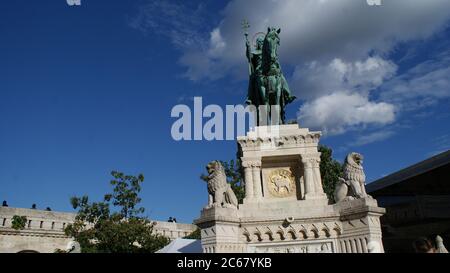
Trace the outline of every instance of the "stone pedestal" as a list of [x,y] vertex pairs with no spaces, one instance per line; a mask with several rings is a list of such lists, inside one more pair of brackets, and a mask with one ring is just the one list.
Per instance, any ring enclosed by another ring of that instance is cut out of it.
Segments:
[[306,200],[317,199],[326,200],[326,196],[323,191],[319,166],[320,160],[320,154],[317,148],[321,132],[311,132],[307,129],[298,127],[298,125],[283,125],[281,126],[265,126],[257,127],[244,137],[239,137],[238,141],[242,157],[241,158],[245,176],[246,190],[248,189],[244,203],[259,202],[263,199],[267,201]]
[[203,210],[196,223],[202,230],[202,243],[204,252],[293,252],[306,253],[310,252],[359,253],[368,252],[367,245],[369,241],[377,241],[382,247],[379,217],[384,213],[384,209],[378,207],[376,200],[369,197],[331,204],[323,190],[319,165],[320,157],[318,146],[321,133],[310,131],[297,125],[282,125],[257,127],[245,136],[238,138],[239,149],[242,163],[246,195],[243,203],[236,208],[217,207]]

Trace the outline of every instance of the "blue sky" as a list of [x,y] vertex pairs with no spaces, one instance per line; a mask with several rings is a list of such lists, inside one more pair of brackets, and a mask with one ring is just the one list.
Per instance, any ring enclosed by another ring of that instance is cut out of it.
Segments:
[[382,7],[369,7],[362,1],[198,1],[97,1],[83,0],[80,7],[69,7],[65,0],[17,1],[3,2],[0,12],[0,198],[12,206],[29,207],[35,202],[41,209],[49,206],[55,210],[71,211],[69,200],[70,196],[87,194],[96,200],[109,190],[110,170],[118,170],[133,174],[144,173],[146,180],[143,186],[143,205],[150,218],[164,220],[174,215],[179,221],[192,222],[207,201],[206,186],[199,178],[208,162],[215,159],[231,159],[235,157],[236,145],[235,141],[173,141],[169,132],[175,119],[170,117],[171,108],[178,103],[192,104],[193,96],[202,96],[204,104],[242,104],[246,92],[247,78],[244,44],[240,25],[243,18],[250,20],[252,33],[265,30],[268,25],[281,27],[281,58],[284,71],[292,89],[299,99],[288,107],[289,119],[298,118],[301,125],[324,131],[322,143],[332,147],[338,160],[342,160],[349,151],[356,151],[365,155],[365,168],[369,182],[450,148],[450,68],[450,9],[448,1],[384,0]]

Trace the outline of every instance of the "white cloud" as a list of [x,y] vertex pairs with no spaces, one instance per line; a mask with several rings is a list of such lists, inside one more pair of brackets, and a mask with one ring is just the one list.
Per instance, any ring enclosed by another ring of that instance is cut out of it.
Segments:
[[210,41],[210,47],[207,55],[211,57],[211,58],[215,58],[220,57],[226,47],[226,43],[223,38],[221,34],[220,28],[216,28],[211,32]]
[[203,5],[198,5],[194,7],[174,3],[169,1],[160,0],[149,1],[144,5],[140,6],[138,14],[130,20],[129,25],[134,28],[151,35],[158,34],[169,38],[174,46],[184,51],[195,49],[200,52],[207,50],[210,46],[204,38],[201,32],[209,31],[207,22],[208,15]]
[[298,116],[300,124],[323,130],[328,134],[340,134],[349,129],[368,124],[387,124],[393,122],[395,118],[395,107],[391,104],[380,102],[370,102],[369,97],[370,91],[377,88],[386,80],[394,76],[398,67],[393,63],[378,57],[370,57],[363,61],[347,62],[337,58],[326,64],[321,64],[317,62],[313,62],[295,70],[293,78],[293,89],[298,97],[306,101],[299,110]]
[[335,59],[326,64],[322,64],[317,62],[312,62],[301,66],[297,66],[293,75],[292,83],[291,87],[299,98],[304,99],[312,99],[338,91],[349,90],[356,92],[366,93],[371,90],[380,86],[386,80],[394,76],[397,70],[397,66],[393,63],[378,56],[368,58],[364,61],[346,62],[338,58]]
[[399,105],[403,111],[408,111],[420,109],[435,104],[438,100],[450,97],[450,50],[437,55],[436,57],[419,64],[400,76],[394,78],[383,85],[381,97],[382,99]]
[[301,126],[315,128],[321,128],[325,133],[330,135],[343,133],[345,130],[357,127],[362,125],[369,124],[385,125],[391,123],[395,120],[395,109],[394,105],[382,102],[370,102],[368,98],[356,93],[336,92],[330,95],[323,96],[310,102],[305,103],[299,111],[298,115],[299,121]]
[[[449,85],[450,62],[443,62],[443,57],[422,64],[402,75],[396,76],[399,67],[385,57],[400,43],[427,39],[447,26],[450,18],[450,0],[384,0],[382,6],[368,6],[365,0],[290,0],[278,1],[244,0],[231,0],[221,13],[222,20],[212,26],[205,22],[208,15],[201,5],[190,9],[185,9],[190,2],[178,5],[159,0],[154,4],[148,4],[132,25],[167,36],[177,48],[181,49],[180,65],[186,68],[184,76],[193,81],[214,80],[227,76],[243,79],[248,79],[244,39],[241,23],[246,18],[251,24],[250,33],[263,32],[270,26],[281,27],[280,59],[283,65],[294,69],[292,75],[286,75],[293,93],[305,102],[297,114],[301,125],[324,130],[329,134],[343,133],[347,130],[375,124],[382,125],[392,123],[400,110],[422,108],[426,105],[433,105],[438,99],[449,97]],[[370,100],[373,89],[381,92],[377,101]],[[415,54],[412,50],[404,60]],[[372,134],[372,139],[381,136]]]
[[[450,16],[450,0],[389,0],[383,1],[383,5],[375,7],[367,5],[366,1],[346,0],[296,0],[274,1],[249,0],[243,1],[233,0],[228,4],[223,12],[223,19],[219,25],[214,27],[210,33],[219,29],[225,45],[221,56],[216,59],[212,65],[222,67],[218,76],[214,74],[220,70],[207,67],[199,67],[195,61],[191,67],[189,61],[183,64],[197,76],[193,80],[216,78],[224,76],[238,70],[245,76],[245,48],[240,23],[245,17],[251,23],[251,33],[265,31],[270,25],[282,27],[280,54],[283,64],[297,65],[314,61],[325,62],[338,58],[352,62],[366,58],[370,52],[387,53],[399,42],[421,39],[425,39],[444,27]],[[208,49],[197,49],[206,56],[214,45],[210,44]],[[184,53],[188,55],[193,54],[190,50]]]
[[379,131],[375,132],[365,135],[358,137],[352,144],[352,146],[361,146],[369,144],[375,142],[381,141],[386,139],[394,135],[395,134],[393,131],[387,130],[383,130],[385,131]]
[[[182,64],[188,68],[186,75],[192,80],[216,79],[229,75],[244,79],[247,77],[243,37],[240,23],[245,17],[251,24],[250,32],[266,31],[267,26],[277,26],[282,28],[281,36],[280,57],[283,65],[290,65],[295,67],[293,75],[286,75],[290,82],[293,93],[306,102],[299,110],[299,120],[301,124],[324,130],[329,134],[339,134],[357,126],[392,123],[395,119],[397,101],[391,100],[374,102],[369,100],[371,90],[377,89],[396,75],[398,68],[393,62],[384,58],[399,42],[426,39],[445,27],[450,17],[450,2],[446,0],[386,0],[381,7],[369,7],[365,1],[345,0],[330,0],[240,1],[233,0],[229,3],[223,12],[223,21],[211,31],[208,50],[196,50],[185,52]],[[426,79],[411,81],[411,84],[429,82],[441,76],[444,70]],[[426,98],[419,103],[423,104],[432,104],[434,99]],[[423,84],[416,85],[415,89],[429,88]],[[434,83],[445,85],[442,79]],[[401,81],[396,88],[401,93]]]

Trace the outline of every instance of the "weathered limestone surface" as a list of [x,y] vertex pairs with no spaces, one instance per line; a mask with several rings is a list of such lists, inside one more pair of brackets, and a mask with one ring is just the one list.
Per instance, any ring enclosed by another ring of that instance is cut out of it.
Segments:
[[[44,253],[52,253],[57,249],[66,249],[67,244],[73,240],[64,234],[63,230],[67,224],[72,223],[75,218],[75,214],[49,211],[4,207],[0,207],[0,253],[14,253],[24,251],[28,251]],[[26,216],[28,220],[24,230],[17,231],[11,228],[12,222],[13,215]]]
[[202,244],[204,252],[253,252],[314,253],[318,252],[347,253],[368,253],[368,242],[378,242],[382,247],[379,217],[385,213],[384,209],[378,207],[377,202],[369,196],[358,198],[348,198],[336,204],[331,204],[324,193],[319,166],[320,160],[318,145],[321,133],[310,131],[297,125],[268,126],[257,127],[244,137],[239,137],[238,141],[244,174],[246,194],[244,203],[235,208],[217,205],[212,208],[205,207],[195,222],[202,230]]
[[[69,213],[28,209],[5,207],[0,207],[0,253],[14,253],[24,251],[28,251],[44,253],[52,253],[57,249],[65,250],[68,245],[73,239],[66,236],[63,231],[66,225],[73,222],[75,218],[75,213]],[[195,231],[197,227],[191,224],[157,221],[155,221],[154,231],[159,234],[166,236],[172,240],[186,236]],[[24,230],[17,231],[11,228],[13,215],[26,216],[28,221]]]

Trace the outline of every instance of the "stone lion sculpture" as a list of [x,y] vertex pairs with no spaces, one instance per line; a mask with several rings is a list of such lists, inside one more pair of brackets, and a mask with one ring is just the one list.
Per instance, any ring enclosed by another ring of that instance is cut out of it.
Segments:
[[207,208],[216,207],[227,207],[236,208],[238,204],[238,201],[231,187],[227,182],[225,170],[222,164],[218,161],[213,161],[208,164],[206,168],[208,173],[207,182],[207,187],[209,195]]
[[71,241],[67,244],[66,249],[65,248],[66,253],[81,253],[81,248],[79,243],[75,241],[71,240],[73,241]]
[[437,251],[439,253],[449,253],[444,244],[443,241],[442,237],[438,235],[435,239],[436,243]]
[[369,197],[366,192],[365,187],[365,175],[362,164],[363,162],[363,156],[360,154],[352,152],[346,158],[344,165],[344,178],[340,178],[336,185],[335,191],[334,193],[335,201],[338,202],[345,200],[357,199],[362,198]]

